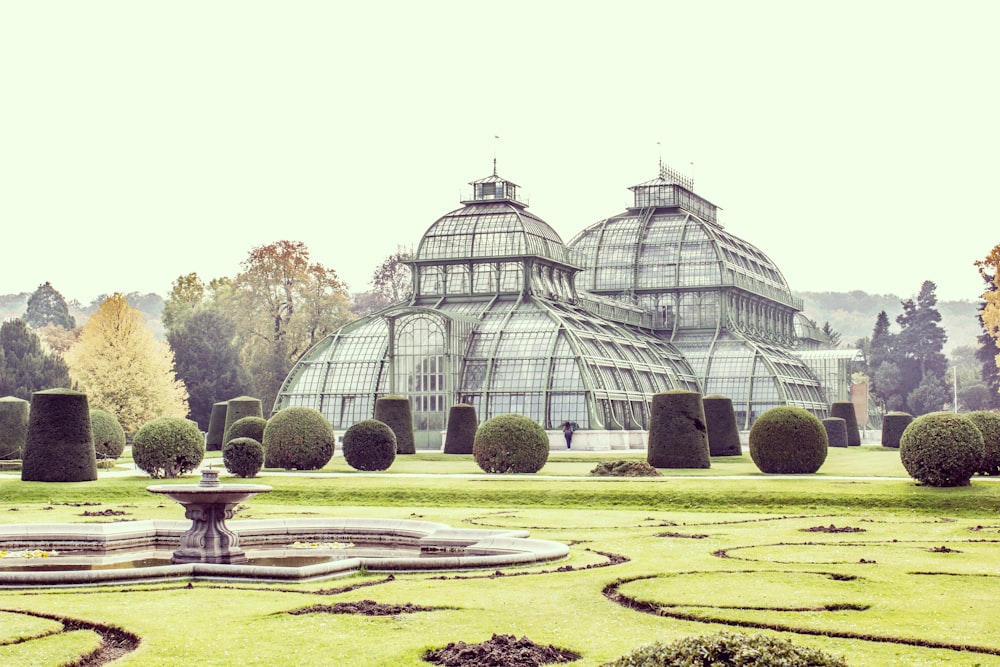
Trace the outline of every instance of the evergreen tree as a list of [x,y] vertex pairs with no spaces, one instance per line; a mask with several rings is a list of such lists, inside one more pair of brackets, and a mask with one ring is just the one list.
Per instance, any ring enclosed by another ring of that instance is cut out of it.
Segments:
[[195,272],[179,277],[173,282],[172,288],[165,302],[162,314],[162,322],[168,336],[172,333],[177,332],[183,327],[187,319],[193,315],[204,303],[206,292],[205,285]]
[[116,293],[105,300],[82,328],[79,340],[65,354],[71,377],[88,396],[91,408],[105,410],[116,416],[127,433],[133,433],[144,423],[158,417],[184,417],[188,414],[187,393],[183,384],[175,377],[172,352],[166,344],[158,342],[144,323],[141,313],[130,306],[123,295]]
[[73,329],[76,325],[75,320],[70,314],[64,297],[47,282],[38,287],[28,300],[27,307],[22,319],[32,327],[36,329],[48,324],[52,324],[67,329]]
[[43,351],[38,337],[23,320],[15,319],[4,322],[0,327],[0,396],[13,396],[29,401],[32,393],[40,390],[70,387],[70,378],[67,365],[59,355]]
[[167,337],[168,343],[173,351],[177,376],[186,386],[189,396],[190,418],[197,422],[202,429],[207,431],[214,403],[249,393],[249,382],[240,364],[238,347],[235,340],[235,326],[231,319],[215,308],[204,308],[187,317],[182,328],[171,330]]

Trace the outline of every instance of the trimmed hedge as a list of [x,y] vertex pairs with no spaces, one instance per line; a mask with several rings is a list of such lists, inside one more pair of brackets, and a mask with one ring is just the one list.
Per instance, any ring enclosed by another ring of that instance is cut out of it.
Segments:
[[703,408],[708,437],[710,456],[742,456],[742,450],[737,420],[731,399],[725,396],[709,395],[702,399]]
[[612,662],[606,663],[601,667],[833,667],[847,667],[847,663],[842,659],[812,648],[798,646],[785,639],[761,634],[754,635],[720,632],[713,635],[684,638],[670,644],[658,642],[638,649]]
[[29,420],[29,401],[12,396],[0,398],[0,460],[8,460],[21,459],[24,450]]
[[332,458],[335,448],[335,436],[331,425],[319,411],[313,408],[301,406],[294,406],[280,410],[269,419],[263,433],[263,444],[265,456],[265,466],[279,468],[305,470],[317,470],[325,466]]
[[828,447],[848,447],[848,433],[845,419],[838,417],[829,417],[821,420],[827,435],[828,443]]
[[989,411],[975,411],[962,415],[971,422],[980,430],[984,440],[984,455],[976,473],[993,476],[1000,474],[1000,414]]
[[449,413],[447,429],[444,446],[444,454],[472,454],[476,432],[478,428],[478,418],[474,406],[466,404],[456,404],[450,408]]
[[395,433],[397,448],[397,454],[416,454],[410,400],[403,396],[385,396],[375,400],[374,418],[388,425]]
[[230,473],[242,478],[254,478],[262,468],[264,461],[264,449],[260,442],[250,437],[237,437],[227,443],[223,450],[223,461],[226,468]]
[[541,425],[527,417],[515,414],[502,414],[489,419],[480,426],[476,433],[473,450],[473,454],[479,467],[486,473],[535,473],[542,469],[547,461],[549,450],[549,442],[547,433]]
[[221,443],[224,446],[228,441],[232,439],[229,435],[229,430],[235,422],[245,417],[259,417],[263,418],[262,403],[260,399],[248,396],[242,396],[236,398],[230,399],[227,403],[226,415]]
[[860,432],[854,405],[851,401],[836,401],[831,404],[830,411],[830,417],[838,417],[844,419],[847,435],[847,446],[860,446],[861,442]]
[[655,468],[710,468],[710,452],[706,422],[701,395],[697,392],[682,390],[672,390],[656,394],[652,397],[650,426],[648,435],[647,462]]
[[218,402],[213,404],[206,436],[206,449],[210,451],[221,451],[223,444],[223,440],[228,402]]
[[881,441],[882,446],[899,449],[900,444],[900,438],[907,427],[914,419],[911,414],[903,412],[889,412],[884,415],[882,424]]
[[948,412],[936,412],[923,415],[913,420],[902,434],[900,441],[900,457],[902,463],[909,475],[924,485],[938,487],[968,486],[972,475],[979,469],[985,451],[983,435],[971,421],[962,416]]
[[387,470],[395,460],[397,446],[395,435],[389,426],[375,419],[370,419],[358,422],[348,428],[343,437],[343,454],[347,463],[356,470],[369,471]]
[[21,480],[26,481],[66,482],[93,481],[97,479],[97,465],[93,443],[91,439],[90,412],[86,394],[66,389],[51,389],[33,392],[29,413],[29,420],[22,459]]
[[135,465],[154,478],[174,478],[196,469],[203,459],[205,452],[205,441],[196,422],[178,417],[162,417],[150,421],[140,427],[133,438],[132,447],[132,454]]
[[255,440],[260,444],[263,439],[263,433],[268,421],[261,417],[252,416],[244,417],[232,423],[228,431],[229,440],[226,442],[241,438],[250,438]]
[[814,474],[825,461],[828,450],[828,441],[826,431],[820,419],[802,408],[791,406],[779,406],[768,410],[755,421],[749,433],[749,448],[751,458],[761,472],[776,474]]
[[107,459],[116,460],[123,454],[126,444],[126,436],[123,428],[117,418],[107,411],[93,408],[90,412],[91,435],[97,459]]

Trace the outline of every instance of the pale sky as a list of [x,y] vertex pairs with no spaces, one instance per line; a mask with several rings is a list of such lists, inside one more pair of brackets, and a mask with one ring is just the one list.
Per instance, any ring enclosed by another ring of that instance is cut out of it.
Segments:
[[284,239],[305,242],[314,260],[336,270],[354,292],[365,290],[374,267],[399,246],[414,247],[434,220],[459,206],[468,182],[490,174],[495,153],[500,175],[518,184],[531,209],[568,241],[586,226],[624,210],[632,199],[627,187],[656,177],[658,159],[694,177],[696,192],[721,207],[721,224],[773,258],[794,291],[863,291],[912,297],[925,279],[936,282],[938,299],[977,299],[983,285],[972,264],[999,242],[993,198],[999,179],[998,85],[1000,2],[809,1],[491,2],[189,2],[0,0],[0,218],[3,226],[0,293],[29,292],[48,280],[67,298],[87,303],[102,292],[153,292],[166,296],[177,276],[196,271],[204,280],[235,275],[252,247]]

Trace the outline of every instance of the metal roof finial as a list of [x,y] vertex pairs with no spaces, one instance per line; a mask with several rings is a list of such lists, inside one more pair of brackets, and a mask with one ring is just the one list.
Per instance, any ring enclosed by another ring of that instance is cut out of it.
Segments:
[[499,139],[499,135],[494,135],[494,144],[493,167],[493,176],[497,176],[497,143]]

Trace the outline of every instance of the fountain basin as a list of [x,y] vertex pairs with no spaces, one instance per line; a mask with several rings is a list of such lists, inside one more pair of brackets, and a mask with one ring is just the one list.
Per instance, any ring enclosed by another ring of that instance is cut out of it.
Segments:
[[[0,558],[0,587],[73,586],[181,579],[280,581],[307,581],[349,575],[364,570],[371,572],[397,572],[439,570],[491,569],[564,559],[570,551],[566,545],[552,541],[532,539],[522,530],[455,529],[445,524],[415,520],[348,518],[298,518],[232,521],[227,526],[243,548],[247,561],[239,563],[181,562],[149,567],[126,567],[95,570],[55,569],[62,558],[77,565],[81,559],[100,562],[178,547],[191,526],[188,522],[155,520],[85,524],[0,525],[0,550],[58,552],[55,556],[38,560],[39,569],[31,569],[31,559]],[[254,565],[257,554],[290,548],[294,543],[353,544],[352,548],[340,549],[295,550],[295,554],[328,556],[328,560],[303,566]]]

